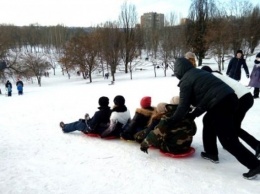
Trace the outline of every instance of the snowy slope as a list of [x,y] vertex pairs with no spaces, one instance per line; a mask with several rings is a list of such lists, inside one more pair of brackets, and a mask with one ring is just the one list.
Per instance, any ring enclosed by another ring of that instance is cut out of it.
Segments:
[[[249,171],[243,166],[219,144],[219,152],[220,164],[214,164],[200,157],[200,153],[203,149],[201,134],[202,124],[202,117],[195,119],[198,129],[192,145],[197,150],[192,157],[180,159],[169,158],[161,155],[158,150],[149,149],[149,155],[141,152],[138,144],[119,140],[104,140],[88,137],[79,132],[63,134],[59,127],[59,121],[71,122],[83,117],[85,113],[93,114],[96,110],[98,98],[103,95],[110,97],[110,106],[112,106],[114,96],[121,95],[125,96],[127,106],[133,116],[141,98],[145,95],[152,95],[152,103],[155,107],[159,102],[169,102],[172,96],[178,95],[177,79],[171,76],[171,70],[167,70],[167,77],[163,77],[163,70],[159,69],[155,79],[153,69],[133,72],[133,80],[130,80],[130,74],[117,73],[115,85],[107,85],[111,82],[100,77],[94,78],[91,84],[74,75],[70,80],[58,72],[55,78],[51,73],[50,78],[43,78],[41,87],[25,82],[24,95],[19,97],[15,89],[11,98],[0,95],[0,193],[7,194],[73,194],[119,194],[170,193],[222,194],[228,193],[255,194],[259,193],[260,175],[257,179],[249,181],[242,178],[242,173]],[[259,114],[260,108],[260,100],[256,100],[243,122],[243,127],[260,140]],[[249,81],[242,72],[242,83],[246,85]],[[247,63],[251,71],[253,64],[253,59]],[[3,92],[5,85],[0,85]]]

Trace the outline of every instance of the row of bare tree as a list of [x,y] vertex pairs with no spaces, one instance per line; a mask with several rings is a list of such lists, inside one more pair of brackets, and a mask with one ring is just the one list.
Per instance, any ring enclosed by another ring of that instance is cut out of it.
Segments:
[[115,75],[120,63],[124,65],[119,67],[126,73],[130,72],[130,77],[132,80],[132,72],[141,62],[142,51],[146,53],[147,58],[153,61],[155,67],[159,66],[163,67],[166,77],[166,68],[173,69],[173,65],[176,58],[182,56],[185,52],[190,51],[194,52],[197,57],[199,67],[206,56],[214,57],[219,65],[219,70],[224,70],[224,61],[231,57],[229,53],[234,53],[238,49],[242,49],[247,56],[254,53],[255,47],[259,44],[260,38],[260,9],[258,5],[254,7],[249,1],[231,1],[221,7],[216,5],[214,0],[193,0],[190,7],[189,16],[185,23],[176,25],[177,18],[175,13],[171,13],[165,20],[165,25],[162,29],[152,28],[142,28],[137,23],[137,14],[135,5],[125,2],[122,6],[118,21],[104,23],[92,28],[69,28],[61,25],[49,27],[36,25],[38,24],[21,27],[6,25],[0,25],[0,60],[5,61],[7,65],[6,70],[0,70],[0,77],[4,79],[11,76],[18,77],[25,77],[29,80],[32,76],[37,78],[39,86],[41,86],[41,76],[50,69],[54,70],[54,76],[57,65],[61,65],[63,72],[69,74],[74,71],[81,72],[84,79],[88,78],[92,83],[92,72],[97,71],[104,73],[110,71],[113,81],[115,81]]

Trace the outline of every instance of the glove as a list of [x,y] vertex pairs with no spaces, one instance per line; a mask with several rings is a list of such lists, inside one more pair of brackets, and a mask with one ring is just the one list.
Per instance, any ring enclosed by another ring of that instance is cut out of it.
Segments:
[[249,78],[249,74],[245,75],[248,77],[246,78]]
[[149,146],[146,141],[143,141],[141,144],[140,150],[143,151],[143,152],[148,154],[148,150]]
[[187,115],[187,119],[191,120],[189,121],[194,121],[196,117],[195,114],[191,113],[188,113]]

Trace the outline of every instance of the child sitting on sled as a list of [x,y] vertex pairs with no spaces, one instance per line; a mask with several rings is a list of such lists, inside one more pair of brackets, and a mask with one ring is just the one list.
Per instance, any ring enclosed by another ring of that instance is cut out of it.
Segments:
[[165,112],[165,113],[161,118],[158,124],[159,125],[156,125],[154,129],[150,131],[146,137],[142,142],[140,148],[143,152],[148,153],[148,148],[151,146],[158,148],[163,152],[177,154],[181,154],[187,152],[190,148],[192,141],[197,129],[195,122],[187,117],[183,118],[179,123],[172,126],[168,126],[170,125],[164,121],[164,120],[173,115],[178,105],[178,101],[175,101],[175,104],[166,104],[164,108]]

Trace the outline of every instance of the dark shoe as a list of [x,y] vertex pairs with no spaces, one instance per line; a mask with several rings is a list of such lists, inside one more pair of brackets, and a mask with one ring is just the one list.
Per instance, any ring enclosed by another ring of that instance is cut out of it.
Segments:
[[243,177],[246,179],[250,179],[249,180],[253,179],[257,177],[257,174],[260,174],[260,165],[254,169],[249,170],[249,172],[247,173],[243,173]]
[[252,98],[256,99],[260,97],[259,96],[255,96]]
[[260,144],[259,142],[258,146],[257,146],[255,151],[256,151],[255,155],[258,159],[260,156]]
[[64,122],[60,122],[60,126],[63,130],[65,126]]
[[81,132],[85,134],[89,134],[89,131],[87,130],[82,130]]
[[64,122],[60,122],[60,126],[63,132],[65,133],[64,129],[65,125]]
[[208,154],[205,152],[201,152],[201,157],[205,159],[209,160],[214,163],[219,163],[219,159],[217,155]]
[[124,132],[120,134],[121,138],[125,140],[135,140],[133,136],[134,135],[132,135],[129,133]]

